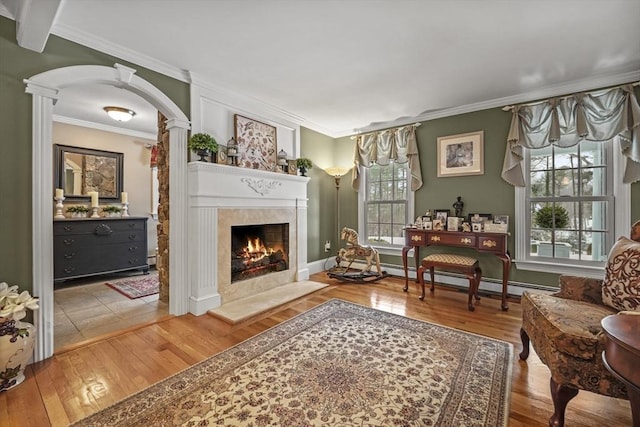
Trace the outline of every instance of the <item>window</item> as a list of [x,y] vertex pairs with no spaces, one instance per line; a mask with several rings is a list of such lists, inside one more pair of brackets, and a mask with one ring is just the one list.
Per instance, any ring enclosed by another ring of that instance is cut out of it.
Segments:
[[618,218],[623,218],[630,199],[628,186],[616,181],[622,173],[616,173],[617,165],[622,163],[620,152],[615,143],[583,141],[573,147],[563,148],[552,146],[525,151],[525,167],[526,187],[516,189],[516,215],[520,224],[516,231],[518,268],[559,273],[578,273],[599,278],[609,251],[618,232],[615,227]]
[[413,213],[413,194],[409,189],[409,183],[408,178],[409,174],[408,163],[400,164],[393,162],[388,165],[374,165],[369,168],[362,168],[364,172],[363,187],[359,193],[360,201],[360,229],[363,243],[381,247],[404,246],[403,228],[408,224]]

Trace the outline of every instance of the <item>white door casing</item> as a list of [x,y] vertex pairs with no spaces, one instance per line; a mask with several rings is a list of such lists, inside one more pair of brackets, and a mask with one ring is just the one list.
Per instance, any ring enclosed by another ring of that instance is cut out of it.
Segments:
[[135,74],[136,70],[116,63],[113,67],[90,65],[70,66],[47,71],[24,80],[26,92],[32,94],[32,233],[33,295],[40,298],[40,309],[35,312],[34,320],[37,330],[37,339],[34,351],[34,361],[40,361],[52,356],[54,348],[53,337],[54,312],[53,289],[53,220],[52,209],[53,175],[52,122],[53,106],[66,87],[95,84],[106,84],[130,91],[145,99],[167,117],[167,128],[170,133],[169,194],[170,202],[169,260],[170,280],[169,309],[171,314],[180,315],[188,311],[189,303],[187,256],[187,132],[190,126],[189,120],[173,101],[153,85]]

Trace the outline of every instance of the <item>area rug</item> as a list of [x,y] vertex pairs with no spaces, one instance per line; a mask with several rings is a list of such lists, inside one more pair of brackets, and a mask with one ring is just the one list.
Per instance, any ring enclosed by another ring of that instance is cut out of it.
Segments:
[[508,420],[513,346],[509,343],[428,323],[334,299],[276,326],[76,423],[80,426],[196,426],[205,425],[260,426],[507,426]]
[[159,293],[159,281],[157,273],[150,275],[139,276],[117,281],[104,283],[105,284],[131,299],[134,299]]

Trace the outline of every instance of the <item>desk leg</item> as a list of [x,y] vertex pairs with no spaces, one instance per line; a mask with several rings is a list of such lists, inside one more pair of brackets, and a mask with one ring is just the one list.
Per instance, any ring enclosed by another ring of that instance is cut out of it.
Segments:
[[632,422],[633,427],[640,427],[640,391],[631,385],[627,383],[628,397],[629,395],[630,400],[632,415]]
[[503,255],[499,255],[498,257],[501,261],[503,265],[502,292],[502,300],[501,307],[503,311],[508,311],[509,308],[506,300],[508,291],[508,284],[510,272],[511,262],[510,256],[507,254]]
[[402,259],[405,277],[405,285],[403,289],[403,291],[407,292],[408,290],[408,261],[407,257],[408,251],[412,248],[409,246],[404,246],[402,250]]
[[[416,246],[412,249],[414,249],[414,266],[417,272],[418,269],[420,265],[420,247],[418,246]],[[415,282],[418,283],[419,283],[419,279],[417,273],[416,276]]]

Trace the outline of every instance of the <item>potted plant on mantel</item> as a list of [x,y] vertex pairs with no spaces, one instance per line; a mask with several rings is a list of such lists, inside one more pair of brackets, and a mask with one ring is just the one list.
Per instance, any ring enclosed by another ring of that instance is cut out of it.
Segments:
[[296,161],[296,166],[300,172],[301,176],[306,176],[306,171],[312,168],[313,166],[311,160],[307,158],[298,158]]
[[206,161],[205,156],[211,155],[211,161],[215,163],[215,154],[218,150],[218,144],[216,140],[210,135],[206,133],[197,133],[192,135],[188,142],[188,148],[192,151],[196,152],[200,157],[199,161]]

